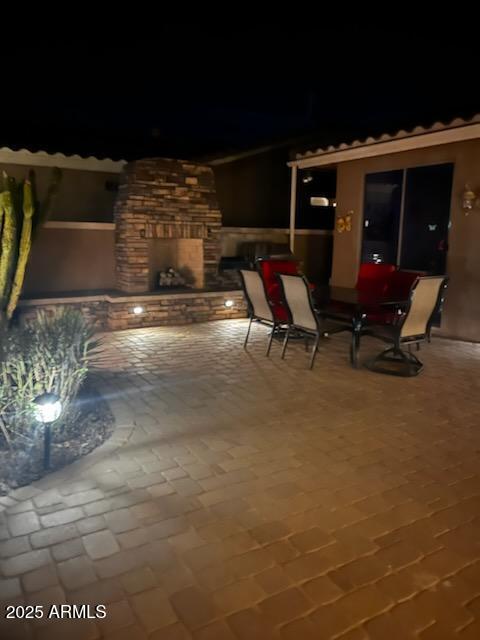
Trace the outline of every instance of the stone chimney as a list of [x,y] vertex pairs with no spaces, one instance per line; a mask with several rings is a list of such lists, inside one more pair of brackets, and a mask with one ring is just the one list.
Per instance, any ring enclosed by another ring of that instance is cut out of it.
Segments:
[[[153,289],[156,278],[156,270],[170,266],[190,273],[192,284],[195,288],[210,288],[218,284],[217,276],[220,251],[221,216],[217,201],[213,173],[210,167],[181,160],[159,158],[140,160],[127,164],[115,206],[116,240],[116,276],[118,289],[130,293],[142,293]],[[168,264],[168,261],[176,261],[180,264]]]

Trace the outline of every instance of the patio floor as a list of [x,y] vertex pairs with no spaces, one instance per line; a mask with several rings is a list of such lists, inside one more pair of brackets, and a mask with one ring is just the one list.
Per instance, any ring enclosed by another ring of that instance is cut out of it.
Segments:
[[[0,638],[154,640],[246,640],[401,639],[480,638],[480,398],[479,394],[480,346],[437,339],[420,354],[426,366],[420,378],[401,379],[349,368],[348,337],[340,334],[322,343],[313,372],[308,372],[303,344],[292,342],[285,361],[280,361],[278,344],[274,344],[270,359],[265,358],[266,329],[254,326],[251,349],[242,351],[246,320],[178,327],[133,330],[109,334],[96,376],[117,417],[117,429],[111,440],[88,457],[0,500],[5,508],[0,515],[0,601],[5,604],[58,605],[62,603],[106,604],[106,619],[0,621]],[[366,340],[363,357],[381,344]]]

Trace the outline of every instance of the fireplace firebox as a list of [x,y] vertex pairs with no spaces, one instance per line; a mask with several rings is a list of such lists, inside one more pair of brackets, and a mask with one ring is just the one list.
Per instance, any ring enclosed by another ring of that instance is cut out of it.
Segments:
[[[198,288],[204,288],[203,251],[203,241],[199,239],[189,239],[185,238],[173,239],[156,238],[148,240],[149,270],[149,290],[172,286],[180,286]],[[174,281],[169,283],[169,279]]]

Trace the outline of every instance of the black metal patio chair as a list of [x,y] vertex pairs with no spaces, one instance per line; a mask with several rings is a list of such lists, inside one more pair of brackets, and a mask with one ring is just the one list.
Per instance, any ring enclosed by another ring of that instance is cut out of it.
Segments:
[[[366,363],[367,368],[376,372],[400,376],[417,376],[423,368],[423,363],[410,351],[413,344],[419,351],[421,342],[429,341],[433,321],[441,311],[445,297],[449,277],[443,276],[418,277],[411,288],[407,307],[397,317],[394,324],[370,328],[369,334],[393,345],[383,351],[373,359]],[[407,346],[407,351],[403,348]]]
[[312,370],[320,339],[323,334],[320,325],[320,320],[315,311],[311,295],[311,289],[307,279],[303,276],[297,275],[277,274],[280,284],[280,288],[284,304],[287,311],[288,319],[288,325],[284,340],[282,351],[282,359],[284,359],[289,339],[293,330],[305,336],[307,340],[313,337],[314,343],[310,357],[309,368]]
[[253,321],[272,327],[272,329],[270,333],[266,352],[266,356],[269,355],[274,335],[279,330],[281,325],[276,320],[267,296],[264,283],[258,271],[248,270],[239,270],[245,296],[247,303],[249,318],[250,318],[247,332],[244,343],[244,349],[246,349]]

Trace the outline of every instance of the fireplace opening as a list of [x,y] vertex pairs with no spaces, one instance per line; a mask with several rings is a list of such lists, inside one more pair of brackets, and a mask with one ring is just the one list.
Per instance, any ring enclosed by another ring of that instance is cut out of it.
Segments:
[[183,288],[203,288],[204,284],[203,263],[203,239],[194,239],[155,238],[148,240],[149,291]]

